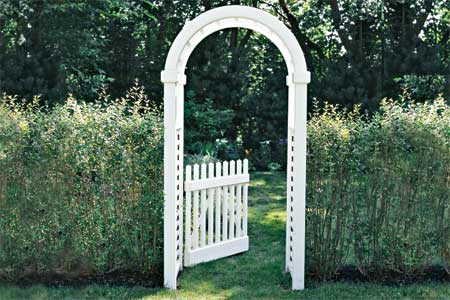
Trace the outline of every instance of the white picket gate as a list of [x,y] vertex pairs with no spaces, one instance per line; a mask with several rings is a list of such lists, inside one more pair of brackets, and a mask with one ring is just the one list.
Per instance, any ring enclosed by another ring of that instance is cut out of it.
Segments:
[[185,227],[184,266],[190,266],[243,252],[249,250],[249,242],[247,232],[248,200],[248,187],[249,181],[248,162],[245,158],[243,162],[241,160],[226,162],[209,163],[208,168],[206,164],[190,166],[186,166],[185,187],[186,202],[185,211]]

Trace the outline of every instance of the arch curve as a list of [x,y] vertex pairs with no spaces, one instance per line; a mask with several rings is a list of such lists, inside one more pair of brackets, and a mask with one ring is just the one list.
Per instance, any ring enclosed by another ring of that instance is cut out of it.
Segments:
[[223,29],[232,28],[245,28],[253,30],[265,36],[275,44],[280,51],[286,63],[289,74],[294,74],[293,81],[309,83],[309,74],[303,52],[294,35],[282,22],[272,15],[257,8],[245,6],[230,5],[217,8],[208,11],[202,14],[193,20],[186,23],[182,30],[177,36],[170,49],[165,64],[165,70],[162,76],[162,82],[178,82],[183,77],[187,62],[191,54],[197,45],[205,38],[213,33]]

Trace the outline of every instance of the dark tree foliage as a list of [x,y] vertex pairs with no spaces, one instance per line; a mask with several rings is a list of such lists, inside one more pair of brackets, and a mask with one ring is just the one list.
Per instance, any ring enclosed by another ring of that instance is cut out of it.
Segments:
[[[378,109],[380,100],[386,97],[396,97],[406,89],[418,101],[430,100],[442,93],[448,100],[450,95],[450,0],[182,0],[104,0],[100,1],[30,0],[0,0],[0,93],[16,94],[29,100],[36,94],[51,104],[63,101],[69,93],[80,99],[91,101],[97,98],[98,92],[105,86],[113,97],[122,96],[137,78],[157,105],[162,104],[162,88],[160,77],[170,45],[185,22],[210,9],[224,5],[237,4],[257,7],[275,15],[289,27],[302,47],[312,78],[309,88],[309,101],[328,102],[346,107],[361,103],[363,108],[372,112]],[[215,139],[222,139],[249,151],[261,152],[261,142],[269,141],[269,156],[285,146],[282,140],[285,136],[287,107],[285,80],[286,68],[278,49],[264,37],[247,29],[228,29],[211,35],[200,44],[191,56],[187,66],[189,103],[186,128],[197,131],[192,135],[187,135],[187,151],[196,152],[197,148],[188,149],[190,144],[210,142],[214,145]],[[197,110],[218,118],[208,121],[209,130],[201,131],[205,124],[191,124],[205,119],[193,115]]]
[[428,78],[432,81],[437,79],[440,84],[429,87],[427,98],[417,100],[429,100],[445,89],[448,95],[450,86],[449,75],[449,60],[450,2],[443,0],[384,0],[378,1],[346,0],[280,1],[273,9],[291,28],[304,50],[310,67],[314,72],[315,78],[313,85],[312,94],[320,100],[326,100],[346,106],[362,102],[364,108],[372,110],[377,108],[380,100],[385,97],[395,97],[408,82],[405,76],[414,76],[418,78]]

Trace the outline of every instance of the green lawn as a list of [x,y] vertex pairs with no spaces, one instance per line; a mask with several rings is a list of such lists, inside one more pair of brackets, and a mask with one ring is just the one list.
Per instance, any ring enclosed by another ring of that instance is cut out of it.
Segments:
[[83,288],[49,288],[42,286],[35,286],[27,288],[22,288],[0,285],[0,299],[12,300],[17,299],[71,299],[183,299],[204,300],[223,299],[249,300],[254,299],[322,299],[326,300],[339,299],[375,299],[388,300],[401,299],[408,300],[415,299],[450,300],[450,286],[446,284],[426,284],[392,287],[370,284],[332,283],[306,282],[307,290],[300,292],[294,292],[290,290],[290,281],[289,276],[283,274],[284,258],[284,211],[285,207],[284,190],[285,179],[283,174],[257,173],[252,176],[252,183],[249,192],[249,225],[250,249],[247,253],[209,263],[203,264],[183,271],[179,278],[179,288],[176,292],[162,289],[90,286]]

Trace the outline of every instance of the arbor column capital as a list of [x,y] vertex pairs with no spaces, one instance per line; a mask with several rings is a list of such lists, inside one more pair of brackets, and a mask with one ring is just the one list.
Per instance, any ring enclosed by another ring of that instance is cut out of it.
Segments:
[[163,70],[161,73],[161,82],[165,84],[168,83],[178,84],[185,85],[187,81],[186,76],[185,74],[182,74],[175,70]]
[[286,83],[288,86],[294,84],[302,84],[300,83],[306,84],[310,83],[311,78],[310,73],[309,71],[305,71],[305,72],[289,74],[286,78]]

